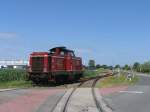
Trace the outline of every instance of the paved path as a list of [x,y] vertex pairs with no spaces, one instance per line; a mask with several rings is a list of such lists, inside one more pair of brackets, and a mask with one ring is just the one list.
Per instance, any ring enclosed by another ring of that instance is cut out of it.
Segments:
[[26,89],[14,90],[10,91],[0,92],[0,112],[50,112],[51,110],[59,99],[64,95],[65,91],[64,89],[55,89],[43,88],[40,88],[36,89]]
[[140,78],[138,83],[134,86],[129,87],[128,89],[122,90],[121,90],[110,95],[107,94],[104,98],[105,98],[105,100],[108,104],[113,110],[115,112],[150,112],[150,77],[148,76],[142,75],[144,74],[138,74],[139,78]]
[[95,103],[92,95],[92,91],[91,88],[78,88],[75,92],[71,98],[71,102],[70,100],[67,110],[67,112],[99,112]]

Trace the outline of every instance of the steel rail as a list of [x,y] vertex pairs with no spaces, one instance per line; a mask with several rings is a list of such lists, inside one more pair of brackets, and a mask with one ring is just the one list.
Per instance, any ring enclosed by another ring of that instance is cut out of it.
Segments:
[[67,111],[67,107],[70,100],[73,94],[76,90],[77,88],[81,87],[84,82],[80,82],[78,86],[73,89],[68,98],[66,102],[65,101],[65,105],[62,112],[66,112]]
[[98,79],[95,79],[92,85],[91,91],[92,89],[92,95],[97,108],[99,111],[99,112],[103,112],[103,110],[100,103],[98,101],[96,97],[95,90],[96,89],[94,89],[97,82],[100,78],[96,78]]

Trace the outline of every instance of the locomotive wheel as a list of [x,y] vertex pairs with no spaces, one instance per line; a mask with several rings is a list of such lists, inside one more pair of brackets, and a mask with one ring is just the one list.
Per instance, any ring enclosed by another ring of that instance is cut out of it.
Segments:
[[58,84],[63,84],[68,82],[68,76],[66,75],[59,75],[61,76],[56,76],[55,78],[55,82]]
[[67,75],[63,75],[62,77],[63,83],[67,83],[68,81],[68,76]]
[[35,79],[32,79],[32,82],[36,84],[39,84],[40,83],[40,79],[36,77]]
[[56,84],[60,84],[61,83],[61,79],[60,76],[55,76],[55,80]]
[[40,81],[40,83],[45,84],[43,85],[48,84],[48,79],[46,78],[42,78]]
[[82,74],[76,74],[75,77],[76,82],[77,81],[81,78]]

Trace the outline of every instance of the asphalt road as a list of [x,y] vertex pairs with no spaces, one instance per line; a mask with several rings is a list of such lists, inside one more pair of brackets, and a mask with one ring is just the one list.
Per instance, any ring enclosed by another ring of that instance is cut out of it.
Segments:
[[56,104],[65,93],[65,89],[47,88],[36,88],[32,89],[24,89],[14,90],[10,91],[0,92],[0,112],[51,112],[51,111]]
[[112,108],[113,112],[150,112],[150,76],[146,76],[142,74],[139,74],[139,79],[138,83],[134,86],[129,87],[126,91],[120,91],[114,94],[109,95],[104,97],[106,102],[109,106],[110,107]]

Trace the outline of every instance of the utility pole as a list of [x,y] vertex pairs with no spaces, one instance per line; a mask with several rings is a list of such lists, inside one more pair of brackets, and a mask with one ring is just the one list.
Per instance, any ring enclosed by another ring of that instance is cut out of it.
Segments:
[[132,75],[133,79],[135,76],[134,72],[133,67],[134,66],[130,65]]

